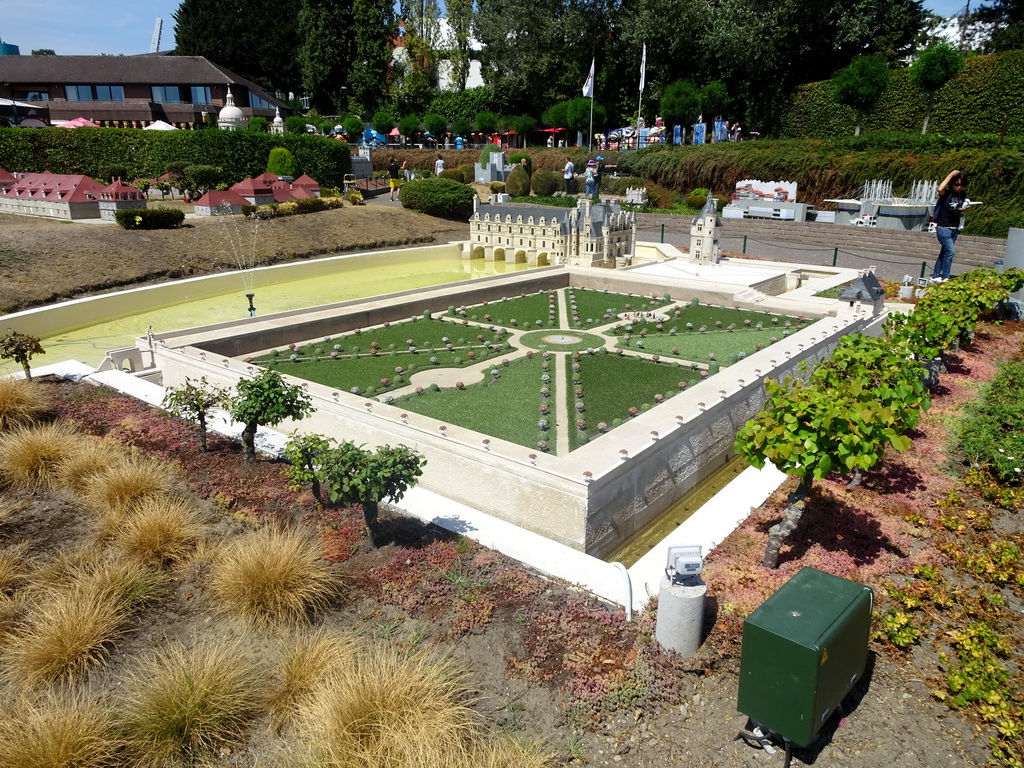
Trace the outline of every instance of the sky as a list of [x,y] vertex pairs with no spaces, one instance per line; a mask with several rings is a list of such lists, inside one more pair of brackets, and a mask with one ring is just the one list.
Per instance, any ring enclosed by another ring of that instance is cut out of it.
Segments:
[[[60,55],[135,54],[149,52],[155,20],[158,16],[164,19],[160,50],[168,50],[174,46],[174,27],[173,14],[179,5],[179,0],[50,0],[0,0],[0,40],[20,47],[21,54],[28,55],[33,49],[50,48]],[[967,0],[924,0],[927,9],[944,16],[956,13],[966,5]],[[977,6],[979,0],[973,0],[972,7]]]

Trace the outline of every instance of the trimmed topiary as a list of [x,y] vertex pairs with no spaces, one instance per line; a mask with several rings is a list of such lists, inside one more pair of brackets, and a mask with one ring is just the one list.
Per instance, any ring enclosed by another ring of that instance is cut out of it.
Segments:
[[531,179],[525,168],[520,165],[516,165],[508,177],[505,183],[507,192],[514,197],[521,197],[529,195]]
[[538,169],[531,177],[531,185],[533,193],[538,196],[545,197],[550,197],[559,187],[561,179],[560,175],[553,171],[548,169]]
[[461,221],[467,220],[472,214],[475,194],[468,186],[449,179],[439,178],[438,179],[418,180],[407,183],[402,187],[399,198],[405,208],[421,212],[433,216]]
[[532,176],[533,172],[532,156],[526,153],[515,153],[510,156],[509,161],[512,164],[518,166],[522,165],[522,161],[525,159],[526,163],[525,168],[527,174]]
[[462,171],[458,168],[453,168],[451,169],[445,169],[441,171],[439,178],[448,179],[461,183],[466,183],[466,180],[463,175]]

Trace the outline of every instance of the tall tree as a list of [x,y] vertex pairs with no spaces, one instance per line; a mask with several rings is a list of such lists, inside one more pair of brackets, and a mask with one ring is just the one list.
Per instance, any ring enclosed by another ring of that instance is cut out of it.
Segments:
[[590,60],[605,42],[608,0],[479,0],[474,25],[474,35],[484,46],[481,52],[481,69],[484,80],[495,92],[509,95],[506,112],[536,111],[541,107],[571,98],[579,94],[589,70]]
[[472,32],[473,14],[473,0],[447,0],[445,7],[447,12],[448,28],[448,38],[444,41],[445,53],[451,68],[451,81],[453,90],[461,91],[465,89],[470,69],[470,41]]
[[310,97],[310,106],[325,114],[338,114],[348,109],[344,90],[347,86],[352,57],[353,10],[351,0],[302,0],[298,18],[298,27],[301,43],[299,54],[302,70],[302,83],[306,95]]
[[276,0],[246,0],[245,4],[233,0],[183,0],[174,14],[176,54],[183,56],[202,56],[264,87],[284,92],[299,90],[301,80],[296,54],[299,44],[296,4],[281,3]]
[[388,76],[391,59],[391,41],[397,30],[393,3],[389,0],[353,0],[354,45],[352,69],[349,78],[350,95],[361,110],[364,117],[373,113],[383,101],[387,92]]
[[689,125],[695,122],[700,112],[700,105],[699,90],[691,81],[683,79],[670,83],[664,90],[660,105],[660,111],[667,124],[672,125],[678,124]]
[[963,66],[963,56],[948,43],[938,43],[928,47],[910,67],[910,77],[913,83],[928,94],[926,113],[921,133],[926,134],[937,91],[959,73]]
[[428,107],[437,87],[437,66],[440,56],[439,46],[442,45],[440,30],[440,13],[436,0],[402,0],[400,7],[401,21],[400,26],[403,30],[404,54],[401,77],[396,80],[394,91],[395,100],[401,113],[421,112]]
[[859,137],[863,115],[872,108],[887,86],[889,79],[889,71],[883,59],[879,56],[861,56],[854,59],[848,66],[841,70],[833,77],[832,82],[836,98],[841,103],[853,108],[857,113],[854,135]]
[[988,40],[983,47],[986,52],[997,52],[1024,49],[1024,0],[992,0],[992,2],[981,6],[974,15],[975,20],[992,25],[992,31]]

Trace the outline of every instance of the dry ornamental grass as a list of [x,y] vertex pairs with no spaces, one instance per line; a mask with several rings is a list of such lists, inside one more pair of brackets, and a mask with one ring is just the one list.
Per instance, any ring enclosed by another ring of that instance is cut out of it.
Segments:
[[165,462],[137,453],[131,453],[104,470],[91,475],[86,479],[83,496],[85,502],[100,517],[101,535],[109,536],[121,526],[129,507],[152,497],[168,493],[174,476],[174,470]]
[[166,496],[147,497],[130,509],[123,524],[114,534],[114,544],[123,554],[144,564],[156,566],[174,565],[185,560],[194,552],[196,546],[203,536],[203,527],[193,506],[184,501]]
[[9,430],[36,422],[45,414],[49,407],[49,399],[44,389],[35,382],[5,377],[0,377],[0,431]]
[[62,462],[75,451],[80,436],[73,426],[63,422],[49,425],[23,427],[0,436],[0,482],[17,489],[32,489],[56,486],[59,481],[59,468]]
[[263,693],[264,675],[240,643],[221,640],[208,640],[190,648],[178,643],[173,643],[152,653],[143,660],[128,686],[128,694],[119,718],[119,724],[137,765],[144,766],[191,764],[216,754],[217,748],[226,742],[239,739],[250,720],[258,714]]
[[84,566],[71,565],[63,578],[34,585],[27,597],[29,604],[25,618],[15,627],[11,641],[6,644],[2,656],[4,677],[24,689],[77,678],[89,668],[103,663],[109,650],[109,644],[124,631],[136,610],[154,598],[159,586],[154,574],[143,566],[114,559],[98,563],[93,561]]
[[59,483],[77,493],[83,493],[90,478],[106,470],[115,464],[123,454],[116,444],[101,438],[89,436],[80,440],[76,449],[62,460],[57,469]]
[[323,608],[340,592],[341,584],[331,572],[328,562],[323,559],[322,544],[313,532],[292,529],[280,530],[267,528],[254,531],[227,545],[213,564],[212,589],[223,610],[247,622],[258,624],[298,621]]
[[268,697],[268,702],[275,727],[279,728],[293,719],[303,705],[307,704],[326,680],[341,674],[347,669],[358,649],[357,642],[353,636],[321,628],[316,628],[288,638],[285,647],[274,665],[271,675],[272,684]]
[[103,703],[66,690],[31,698],[23,697],[0,712],[0,768],[103,768],[114,764],[114,759],[119,749],[119,740],[114,732],[111,714]]
[[406,658],[390,647],[365,648],[341,675],[328,680],[302,712],[301,729],[316,753],[314,759],[319,764],[341,768],[386,768],[393,765],[408,768],[444,768],[466,765],[473,740],[479,737],[481,725],[470,707],[471,700],[461,676],[451,663],[432,660],[421,654]]

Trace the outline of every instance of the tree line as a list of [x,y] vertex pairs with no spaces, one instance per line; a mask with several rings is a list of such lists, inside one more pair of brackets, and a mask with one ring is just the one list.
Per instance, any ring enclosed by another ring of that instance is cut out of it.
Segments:
[[[449,122],[485,111],[546,121],[546,111],[559,105],[575,110],[591,61],[595,61],[595,126],[635,125],[638,110],[643,46],[647,52],[642,114],[651,125],[656,114],[681,123],[719,115],[773,127],[794,85],[827,79],[860,56],[874,56],[888,67],[901,67],[929,42],[928,29],[935,24],[918,0],[837,4],[822,0],[786,1],[766,4],[757,0],[473,0],[448,0],[443,18],[438,0],[401,1],[397,7],[389,0],[304,0],[291,4],[252,0],[242,5],[226,0],[183,0],[174,17],[177,54],[201,55],[278,93],[307,95],[310,107],[324,115],[356,115],[365,122],[382,109],[399,116],[439,114]],[[1020,47],[1020,0],[994,0],[979,11],[989,30],[982,45],[991,50]],[[465,90],[473,58],[479,59],[485,87]],[[438,94],[439,72],[446,70],[454,92]],[[404,46],[406,55],[392,58],[394,45]],[[481,44],[478,51],[471,49],[471,37]]]

